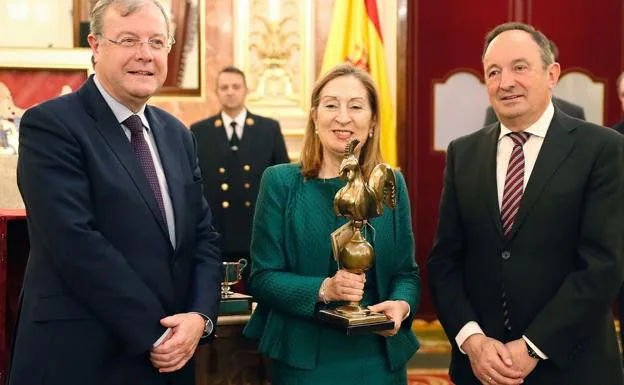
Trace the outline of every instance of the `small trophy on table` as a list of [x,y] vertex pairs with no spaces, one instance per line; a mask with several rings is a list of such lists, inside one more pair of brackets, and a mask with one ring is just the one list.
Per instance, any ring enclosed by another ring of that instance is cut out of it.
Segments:
[[232,314],[245,314],[251,312],[251,305],[252,297],[244,294],[233,292],[230,286],[234,285],[242,279],[242,271],[247,267],[247,260],[243,258],[238,261],[232,262],[223,262],[223,280],[221,284],[221,299],[220,303],[219,314],[223,315]]
[[[347,179],[347,184],[336,193],[334,200],[334,212],[351,220],[331,234],[334,256],[340,268],[359,275],[373,266],[375,254],[372,246],[366,239],[362,232],[369,219],[382,215],[384,211],[384,203],[393,210],[396,205],[396,181],[394,172],[391,167],[385,164],[377,164],[371,174],[368,181],[364,181],[358,160],[354,154],[355,148],[360,142],[356,139],[346,145],[344,159],[341,164],[340,173],[341,178]],[[347,335],[360,332],[371,332],[392,329],[395,325],[385,314],[372,312],[362,306],[357,302],[350,302],[334,309],[320,309],[317,316],[323,321],[330,323],[344,330]]]

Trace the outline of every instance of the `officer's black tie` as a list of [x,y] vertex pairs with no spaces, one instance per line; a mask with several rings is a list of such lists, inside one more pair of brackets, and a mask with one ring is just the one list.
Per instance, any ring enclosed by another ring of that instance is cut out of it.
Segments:
[[232,121],[230,125],[231,125],[232,130],[232,134],[229,142],[230,148],[233,151],[238,151],[239,145],[240,140],[238,135],[236,129],[237,124],[236,121]]

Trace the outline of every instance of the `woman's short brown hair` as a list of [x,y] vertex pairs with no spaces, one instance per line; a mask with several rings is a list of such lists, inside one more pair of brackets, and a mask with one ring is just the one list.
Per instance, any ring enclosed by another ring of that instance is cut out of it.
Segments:
[[368,73],[349,64],[341,64],[332,68],[317,81],[312,91],[311,98],[309,115],[305,131],[303,145],[301,152],[301,158],[302,172],[305,178],[317,178],[320,169],[323,155],[322,146],[318,136],[315,132],[314,114],[316,114],[320,101],[320,95],[322,90],[330,81],[343,76],[352,76],[359,80],[367,91],[368,99],[372,113],[371,117],[373,124],[373,136],[366,141],[360,152],[359,161],[364,176],[368,177],[375,165],[383,162],[380,147],[380,141],[379,98],[377,90],[375,85]]

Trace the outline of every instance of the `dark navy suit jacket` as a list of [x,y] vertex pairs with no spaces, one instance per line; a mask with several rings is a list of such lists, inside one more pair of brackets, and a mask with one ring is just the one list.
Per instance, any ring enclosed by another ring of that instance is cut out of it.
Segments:
[[[233,256],[235,260],[243,256],[248,256],[251,241],[253,216],[261,178],[266,168],[273,165],[290,162],[279,123],[275,120],[247,112],[247,117],[238,151],[234,152],[230,150],[229,141],[220,113],[207,119],[194,123],[191,127],[191,132],[195,135],[198,145],[198,157],[203,176],[204,195],[213,211],[215,227],[222,236],[222,248],[224,259]],[[228,202],[228,207],[224,207],[223,202]]]
[[195,311],[206,315],[216,322],[221,277],[220,250],[215,246],[218,236],[211,224],[211,213],[201,191],[201,179],[193,136],[179,120],[162,110],[148,105],[145,112],[154,136],[167,180],[175,218],[176,246],[172,247],[166,227],[158,219],[159,209],[146,177],[121,127],[91,78],[77,92],[57,98],[28,110],[22,119],[18,175],[18,183],[27,210],[31,249],[24,285],[15,344],[12,358],[10,384],[133,384],[194,384],[193,364],[171,375],[159,374],[149,361],[149,349],[165,330],[159,323],[160,318],[182,312]]

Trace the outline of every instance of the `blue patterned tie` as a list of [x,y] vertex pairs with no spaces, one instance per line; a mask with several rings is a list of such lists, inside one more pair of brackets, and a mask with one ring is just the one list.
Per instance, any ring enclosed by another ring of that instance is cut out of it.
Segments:
[[144,171],[150,186],[154,194],[162,215],[161,219],[166,226],[166,218],[163,200],[157,175],[153,160],[147,143],[144,137],[143,132],[144,128],[141,120],[138,115],[132,115],[122,123],[130,130],[131,136],[131,146],[136,155],[139,162]]

